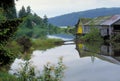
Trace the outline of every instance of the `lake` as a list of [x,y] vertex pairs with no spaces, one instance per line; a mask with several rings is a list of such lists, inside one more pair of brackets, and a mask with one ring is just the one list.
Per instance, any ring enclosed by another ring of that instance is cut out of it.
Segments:
[[[66,45],[62,45],[54,48],[49,49],[45,51],[37,50],[35,50],[31,56],[31,58],[30,60],[35,67],[35,70],[37,74],[38,70],[42,70],[44,65],[49,62],[53,64],[57,64],[58,60],[58,58],[62,56],[63,58],[63,62],[66,66],[68,68],[66,68],[64,76],[63,81],[120,81],[120,75],[119,77],[120,69],[120,50],[119,48],[117,49],[113,46],[110,44],[104,45],[106,44],[92,43],[85,44],[79,43],[75,44],[73,41],[69,41],[70,42],[66,42]],[[25,61],[21,59],[16,59],[12,65],[11,64],[11,69],[9,72],[12,74],[17,73],[17,72],[20,68],[19,62],[20,63],[24,63]],[[74,38],[72,37],[67,37],[69,38],[54,35],[53,36],[49,36],[49,37],[54,38],[62,38],[62,39],[67,41],[67,40],[71,40]]]

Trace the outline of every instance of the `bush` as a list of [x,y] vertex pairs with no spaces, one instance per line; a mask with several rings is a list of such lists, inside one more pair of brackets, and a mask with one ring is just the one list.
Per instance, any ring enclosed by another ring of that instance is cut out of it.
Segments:
[[32,45],[31,40],[28,38],[24,36],[18,39],[17,40],[18,44],[22,47],[22,52],[25,53],[29,51]]
[[84,36],[80,38],[83,40],[86,41],[102,41],[103,39],[101,37],[100,32],[97,28],[93,27],[89,30],[91,31]]
[[18,56],[19,52],[15,54],[14,55],[14,50],[10,50],[13,49],[11,47],[7,47],[5,44],[3,47],[3,44],[0,44],[0,65],[5,65],[11,62]]
[[119,42],[120,40],[120,34],[116,34],[118,35],[113,36],[111,40],[113,42]]
[[35,67],[32,66],[31,62],[27,61],[23,62],[25,63],[20,63],[21,69],[15,73],[14,74],[18,77],[11,78],[12,75],[7,74],[9,75],[5,75],[9,77],[5,78],[7,77],[4,77],[0,80],[11,81],[62,81],[62,79],[64,76],[65,65],[63,63],[63,59],[61,56],[60,58],[57,65],[52,65],[52,64],[48,62],[44,67],[44,69],[40,72],[39,73],[38,77],[37,75],[36,77],[35,71]]

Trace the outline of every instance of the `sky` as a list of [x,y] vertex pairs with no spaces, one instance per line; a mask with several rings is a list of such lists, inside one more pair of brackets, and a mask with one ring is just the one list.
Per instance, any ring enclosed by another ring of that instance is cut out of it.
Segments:
[[41,17],[44,17],[42,16],[47,15],[48,18],[57,16],[70,13],[75,12],[83,11],[91,9],[101,8],[106,7],[104,8],[116,7],[120,7],[120,0],[18,0],[16,3],[16,7],[18,12],[20,10],[22,6],[26,6],[24,7],[30,6],[32,10],[32,12],[37,14]]

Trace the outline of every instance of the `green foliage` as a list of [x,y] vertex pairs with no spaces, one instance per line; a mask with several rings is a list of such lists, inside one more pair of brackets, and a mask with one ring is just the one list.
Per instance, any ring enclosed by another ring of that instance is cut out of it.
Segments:
[[18,74],[20,74],[18,76],[18,80],[23,81],[39,81],[37,80],[44,81],[61,81],[62,80],[65,68],[65,66],[62,61],[62,57],[61,57],[58,63],[59,64],[55,66],[50,64],[51,63],[47,63],[44,67],[43,73],[42,71],[40,75],[39,73],[39,76],[35,77],[35,69],[31,64],[31,63],[27,61],[23,66],[22,64],[22,69],[20,70]]
[[0,72],[0,81],[17,81],[17,78],[15,76],[11,75],[6,72]]
[[93,54],[96,53],[94,54],[99,53],[100,53],[100,48],[102,44],[102,42],[91,42],[93,41],[89,42],[84,43],[84,44],[87,49],[86,51],[91,52],[89,53]]
[[81,37],[82,40],[87,41],[102,41],[102,39],[100,35],[100,31],[96,28],[95,27],[91,27],[90,32],[85,35],[86,36]]
[[48,23],[48,19],[46,15],[44,15],[43,22],[47,24]]
[[4,11],[5,17],[7,17],[7,19],[11,19],[16,18],[16,10],[14,0],[10,0],[4,1],[6,0],[0,0],[0,6]]
[[21,17],[25,17],[27,14],[25,9],[23,5],[22,8],[19,12],[18,15],[21,19]]
[[22,52],[25,53],[29,51],[32,45],[31,40],[28,38],[24,36],[18,39],[17,40],[18,44],[22,47]]
[[18,38],[22,36],[25,36],[33,38],[44,38],[48,35],[46,34],[52,34],[63,33],[64,31],[64,30],[58,27],[51,25],[53,24],[48,24],[47,21],[45,22],[46,21],[35,14],[33,15],[34,14],[30,14],[23,18],[24,20],[22,24],[20,26],[17,32],[16,33],[16,38]]
[[17,27],[21,22],[23,20],[19,19],[15,19],[13,20],[5,20],[0,23],[0,40],[1,38],[0,43],[10,40],[8,39],[13,36],[17,29]]
[[[14,60],[19,54],[20,56],[20,46],[18,46],[15,42],[11,42],[5,45],[6,44],[0,44],[0,65],[3,65],[1,66],[8,64]],[[15,46],[15,47],[14,48],[14,46]]]
[[112,36],[112,37],[110,41],[113,42],[119,42],[120,40],[120,34],[119,34]]
[[[17,29],[17,26],[23,21],[20,19],[12,19],[10,18],[15,18],[15,14],[17,14],[15,12],[14,1],[12,0],[12,2],[5,1],[7,2],[1,1],[0,6],[1,7],[3,8],[0,8],[0,65],[4,65],[7,64],[13,60],[16,56],[16,54],[12,54],[14,53],[9,49],[12,47],[8,48],[7,46],[9,39],[13,36]],[[1,6],[2,3],[3,6]],[[9,4],[4,4],[7,3]],[[9,6],[11,7],[8,7]]]
[[0,9],[0,22],[1,24],[1,19],[4,20],[6,20],[6,18],[4,14],[4,11],[1,7]]
[[31,8],[32,7],[28,6],[26,12],[27,14],[31,14]]
[[36,76],[35,71],[35,67],[31,65],[31,62],[27,61],[24,63],[19,64],[21,65],[21,69],[16,74],[17,77],[16,77],[5,72],[0,72],[0,78],[1,76],[0,81],[62,81],[62,79],[64,76],[64,70],[66,69],[64,64],[63,63],[63,59],[61,56],[58,62],[58,63],[59,64],[53,65],[50,63],[49,62],[45,65],[44,65],[43,69],[44,68],[43,70],[39,72],[39,76]]

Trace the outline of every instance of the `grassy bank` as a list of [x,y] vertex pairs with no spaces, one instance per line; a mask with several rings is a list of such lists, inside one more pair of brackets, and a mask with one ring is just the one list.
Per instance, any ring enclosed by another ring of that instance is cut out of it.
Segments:
[[[12,57],[15,57],[11,59],[11,63],[15,58],[20,57],[21,58],[28,59],[29,60],[32,53],[32,51],[37,50],[44,50],[52,48],[59,45],[55,44],[55,43],[63,40],[58,39],[30,39],[31,44],[32,44],[29,50],[29,52],[28,50],[26,54],[22,53],[22,49],[23,51],[22,46],[21,46],[16,42],[18,41],[13,40],[15,41],[8,42],[10,43],[6,45],[6,48],[10,48],[11,54],[12,55],[7,55],[11,58]],[[0,81],[21,81],[19,80],[15,77],[16,76],[11,75],[7,72],[9,68],[8,68],[10,66],[6,65],[9,66],[6,68],[4,67],[0,67]]]
[[55,47],[56,46],[58,45],[54,43],[59,42],[63,40],[57,39],[33,39],[32,42],[32,49],[35,50],[44,50]]

